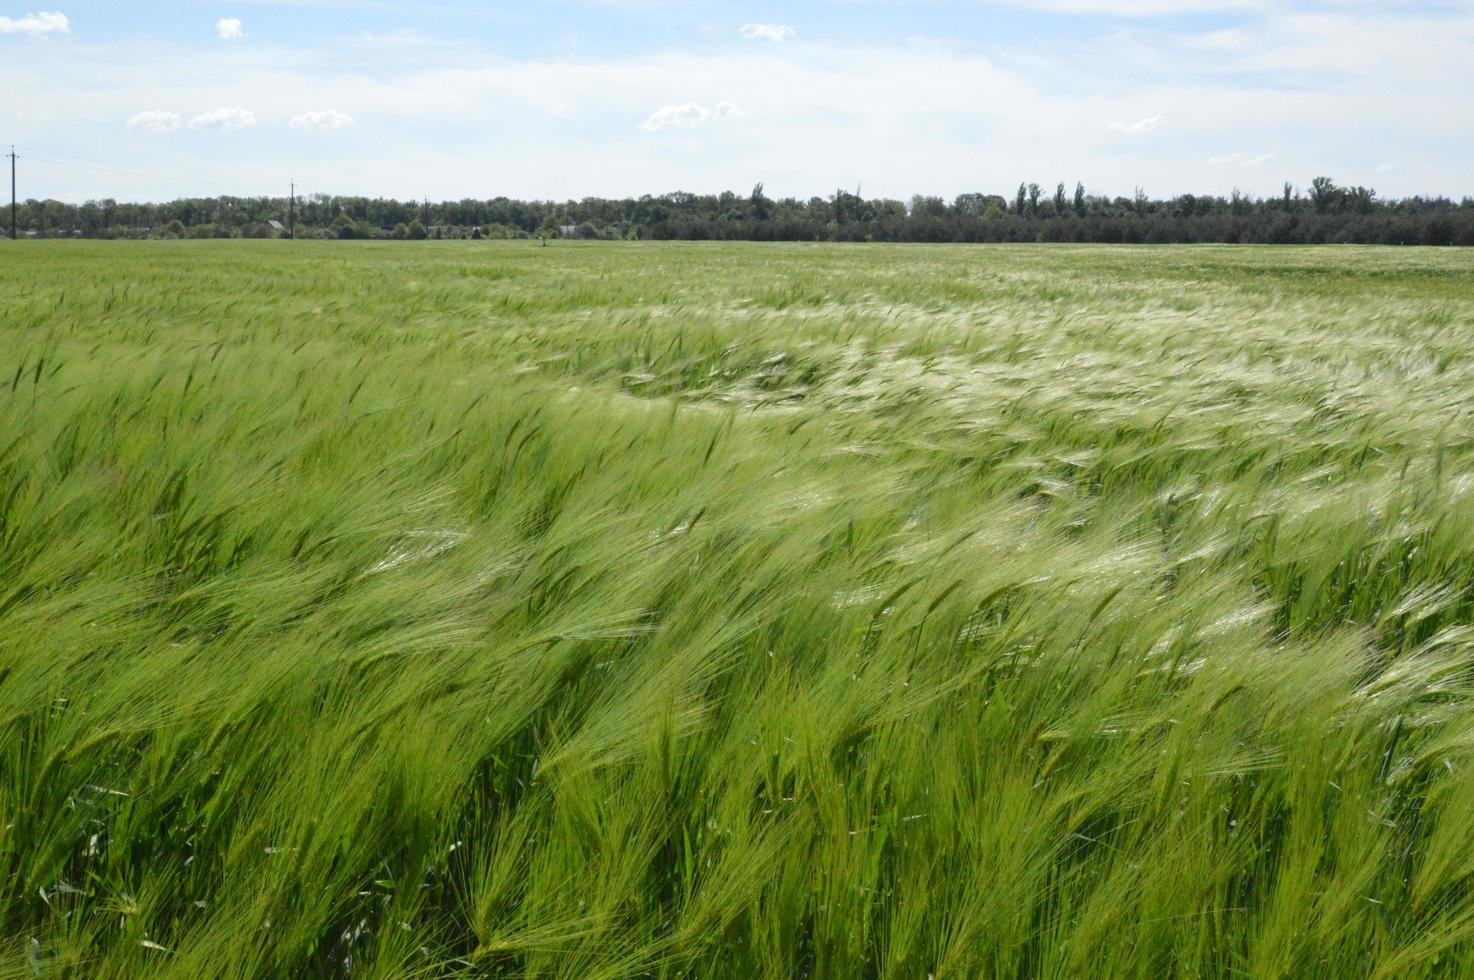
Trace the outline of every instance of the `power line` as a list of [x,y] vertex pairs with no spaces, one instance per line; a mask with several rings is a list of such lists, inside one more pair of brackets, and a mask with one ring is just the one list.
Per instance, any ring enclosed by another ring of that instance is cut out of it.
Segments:
[[[108,174],[131,176],[155,180],[197,184],[219,178],[187,177],[131,170],[71,160],[60,160],[47,157],[40,157],[27,153],[27,159],[38,163]],[[16,175],[18,155],[13,144],[8,155],[11,162],[11,240],[18,239],[18,201]],[[289,196],[289,207],[290,237],[295,240],[295,218],[296,204],[295,181],[291,182]],[[269,201],[271,195],[256,195]],[[207,195],[220,201],[221,195]],[[104,204],[104,216],[106,221],[107,208]]]
[[90,165],[29,155],[28,159],[47,164],[75,169],[118,175],[141,177],[149,179],[176,182],[200,183],[201,178],[192,178],[178,177]]
[[138,177],[148,179],[179,183],[201,184],[219,180],[219,177],[190,176],[170,175],[119,168],[96,163],[73,160],[64,160],[38,156],[28,153],[27,159],[55,166],[115,175]]

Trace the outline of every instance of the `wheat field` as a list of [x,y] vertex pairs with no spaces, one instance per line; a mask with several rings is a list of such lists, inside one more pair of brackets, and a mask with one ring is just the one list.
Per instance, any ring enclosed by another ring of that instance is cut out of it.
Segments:
[[0,977],[1417,977],[1474,972],[1474,255],[1465,250],[434,243],[45,243],[0,250]]

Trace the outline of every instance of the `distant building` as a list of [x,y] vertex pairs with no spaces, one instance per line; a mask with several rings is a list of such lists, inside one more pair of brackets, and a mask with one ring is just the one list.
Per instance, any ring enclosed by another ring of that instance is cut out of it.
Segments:
[[573,238],[578,237],[578,229],[577,225],[561,225],[557,227],[561,238]]
[[282,231],[286,229],[283,223],[277,220],[269,220],[266,222],[268,226],[277,231]]

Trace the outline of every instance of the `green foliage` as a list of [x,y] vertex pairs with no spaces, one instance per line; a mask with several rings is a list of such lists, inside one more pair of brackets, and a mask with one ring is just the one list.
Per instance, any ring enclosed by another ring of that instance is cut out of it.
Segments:
[[6,975],[143,977],[1450,976],[1474,970],[1474,595],[1472,291],[1462,253],[1355,250],[859,248],[430,242],[421,247],[307,241],[285,251],[281,242],[45,243],[15,250],[0,267],[0,971]]
[[31,237],[162,237],[158,230],[178,221],[177,237],[253,237],[252,228],[296,214],[296,238],[419,240],[415,227],[434,228],[438,238],[473,238],[476,227],[488,238],[560,237],[558,229],[572,226],[583,239],[995,243],[1003,242],[1196,243],[1474,245],[1474,200],[1424,196],[1385,201],[1368,187],[1338,187],[1324,176],[1313,182],[1305,198],[1288,183],[1283,198],[1258,199],[1234,190],[1228,197],[1186,194],[1158,201],[1139,189],[1132,198],[1088,195],[1079,183],[1068,207],[1060,183],[1049,207],[1038,184],[1021,183],[1012,204],[999,194],[961,193],[950,204],[938,196],[915,195],[910,201],[866,198],[842,188],[829,197],[769,199],[759,183],[750,195],[673,193],[624,199],[585,198],[575,202],[462,199],[437,203],[322,195],[295,198],[192,198],[163,203],[25,201],[19,209],[19,227]]

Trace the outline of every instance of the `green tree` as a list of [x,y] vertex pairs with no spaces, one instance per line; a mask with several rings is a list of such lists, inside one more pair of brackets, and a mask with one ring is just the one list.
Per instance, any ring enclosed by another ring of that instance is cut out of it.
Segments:
[[1316,211],[1322,213],[1332,210],[1334,205],[1339,203],[1340,191],[1332,179],[1324,176],[1318,176],[1312,181],[1310,192],[1312,203]]
[[770,203],[764,194],[765,188],[763,182],[758,182],[753,187],[749,201],[753,216],[759,221],[764,221],[768,219],[770,211]]

